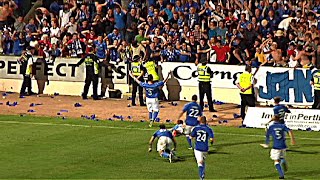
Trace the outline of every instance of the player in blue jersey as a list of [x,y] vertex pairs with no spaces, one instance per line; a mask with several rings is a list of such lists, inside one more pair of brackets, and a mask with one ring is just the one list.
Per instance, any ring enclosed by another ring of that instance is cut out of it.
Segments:
[[167,130],[164,124],[160,124],[160,129],[154,133],[149,142],[149,147],[148,151],[151,152],[152,150],[152,145],[155,139],[158,138],[157,147],[157,151],[159,152],[160,156],[166,159],[169,159],[170,164],[171,163],[174,157],[173,151],[175,151],[176,147],[176,141],[172,134],[173,133],[169,130]]
[[[291,113],[291,111],[284,105],[280,104],[281,99],[282,98],[277,96],[277,97],[274,98],[274,103],[275,105],[273,109],[274,113],[274,116],[278,116],[280,120],[281,125],[282,124],[285,124],[285,114],[287,113]],[[267,126],[272,122],[272,118],[266,125]]]
[[192,98],[192,102],[189,103],[185,105],[183,109],[178,118],[179,119],[184,115],[182,114],[186,113],[186,116],[184,134],[185,134],[189,145],[189,149],[192,149],[192,144],[190,136],[190,134],[193,128],[199,124],[198,118],[201,117],[203,112],[201,107],[197,102],[197,95],[193,95]]
[[286,143],[285,133],[288,133],[291,139],[291,144],[295,146],[295,141],[293,133],[285,124],[281,124],[279,116],[275,116],[271,119],[275,122],[269,128],[266,134],[266,143],[264,144],[260,144],[262,147],[267,148],[269,147],[270,138],[270,134],[272,136],[273,140],[273,148],[271,149],[270,156],[271,159],[274,160],[274,164],[279,174],[279,179],[284,179],[284,171],[287,171],[287,164],[285,158],[285,154],[287,146]]
[[199,175],[200,179],[204,179],[205,175],[205,159],[209,149],[209,141],[212,145],[214,142],[214,137],[213,130],[207,125],[206,118],[205,116],[201,116],[200,119],[200,125],[196,126],[195,126],[190,135],[194,140],[195,138],[195,143],[194,152],[196,160],[198,165],[199,171]]
[[158,99],[160,91],[160,87],[164,86],[164,85],[168,80],[169,77],[171,73],[171,71],[169,72],[167,77],[164,81],[156,82],[156,84],[153,80],[153,76],[152,75],[148,75],[148,78],[147,83],[142,82],[137,79],[132,73],[130,70],[129,74],[136,82],[146,90],[146,102],[147,108],[149,112],[150,125],[149,125],[151,128],[154,121],[158,116],[159,112],[159,103]]

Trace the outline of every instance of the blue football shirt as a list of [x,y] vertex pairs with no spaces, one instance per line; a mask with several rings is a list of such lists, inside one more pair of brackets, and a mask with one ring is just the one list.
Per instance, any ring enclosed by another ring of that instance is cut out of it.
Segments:
[[97,49],[96,56],[101,59],[107,58],[106,57],[107,44],[104,42],[100,43],[99,41],[95,41],[95,45]]
[[163,136],[168,137],[172,139],[173,139],[173,137],[172,132],[166,129],[161,129],[157,131],[152,135],[156,138],[159,138]]
[[266,137],[266,144],[269,144],[270,138],[270,134],[273,138],[273,149],[283,149],[287,148],[286,143],[286,137],[285,139],[286,132],[289,132],[290,130],[285,124],[281,124],[277,122],[276,122],[270,126],[267,132]]
[[198,103],[194,102],[189,102],[191,103],[186,104],[183,109],[184,110],[182,111],[187,113],[186,122],[185,120],[186,125],[191,126],[195,126],[199,124],[198,117],[202,116],[202,109],[200,105]]
[[195,127],[191,133],[191,137],[195,137],[195,149],[199,151],[206,152],[209,150],[209,140],[210,138],[214,138],[214,134],[212,129],[209,126],[205,125],[199,125]]
[[140,83],[140,87],[141,86],[146,89],[146,97],[149,98],[158,98],[160,90],[159,91],[159,87],[163,86],[164,84],[164,82],[162,81],[152,84],[150,84],[142,82]]
[[275,115],[279,116],[280,120],[284,120],[285,114],[286,113],[290,113],[290,111],[286,106],[282,105],[275,105],[273,109],[274,113],[274,115]]

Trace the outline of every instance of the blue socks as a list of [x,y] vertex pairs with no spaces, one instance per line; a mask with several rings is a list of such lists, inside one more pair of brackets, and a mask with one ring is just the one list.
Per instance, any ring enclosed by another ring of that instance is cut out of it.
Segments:
[[149,112],[149,120],[152,120],[152,112]]
[[187,140],[188,143],[191,148],[192,148],[192,142],[189,136],[186,136]]
[[205,164],[201,165],[203,166],[199,166],[199,175],[200,179],[204,179],[205,168]]
[[280,163],[276,163],[275,166],[279,174],[279,177],[284,177],[284,173],[280,165]]
[[164,151],[161,155],[162,157],[168,159],[169,157],[169,153],[165,152]]
[[152,120],[155,120],[158,116],[159,112],[153,112],[152,115]]

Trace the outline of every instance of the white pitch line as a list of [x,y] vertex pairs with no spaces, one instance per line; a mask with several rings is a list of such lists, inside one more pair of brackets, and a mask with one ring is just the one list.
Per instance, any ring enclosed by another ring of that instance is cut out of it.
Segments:
[[[140,128],[128,127],[124,127],[106,126],[86,125],[67,124],[45,123],[29,122],[19,121],[0,121],[0,123],[9,124],[24,124],[35,125],[54,126],[63,126],[76,127],[95,128],[101,128],[112,129],[129,130],[133,130],[150,131],[156,131],[153,129]],[[263,135],[243,134],[231,133],[217,133],[217,132],[214,134],[220,134],[233,136],[237,136],[254,137],[266,137]],[[320,141],[320,138],[308,138],[298,137],[295,139]]]

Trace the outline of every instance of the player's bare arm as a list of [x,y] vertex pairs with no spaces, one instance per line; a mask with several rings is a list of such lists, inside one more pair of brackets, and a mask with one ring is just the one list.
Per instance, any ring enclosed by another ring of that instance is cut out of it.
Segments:
[[151,152],[152,151],[152,147],[153,141],[156,139],[154,138],[156,137],[152,136],[149,141],[149,147],[148,151]]
[[165,84],[168,80],[170,75],[171,75],[172,71],[169,71],[169,72],[165,80],[164,81]]
[[291,139],[291,145],[295,145],[296,143],[294,135],[292,130],[291,129],[288,133]]

